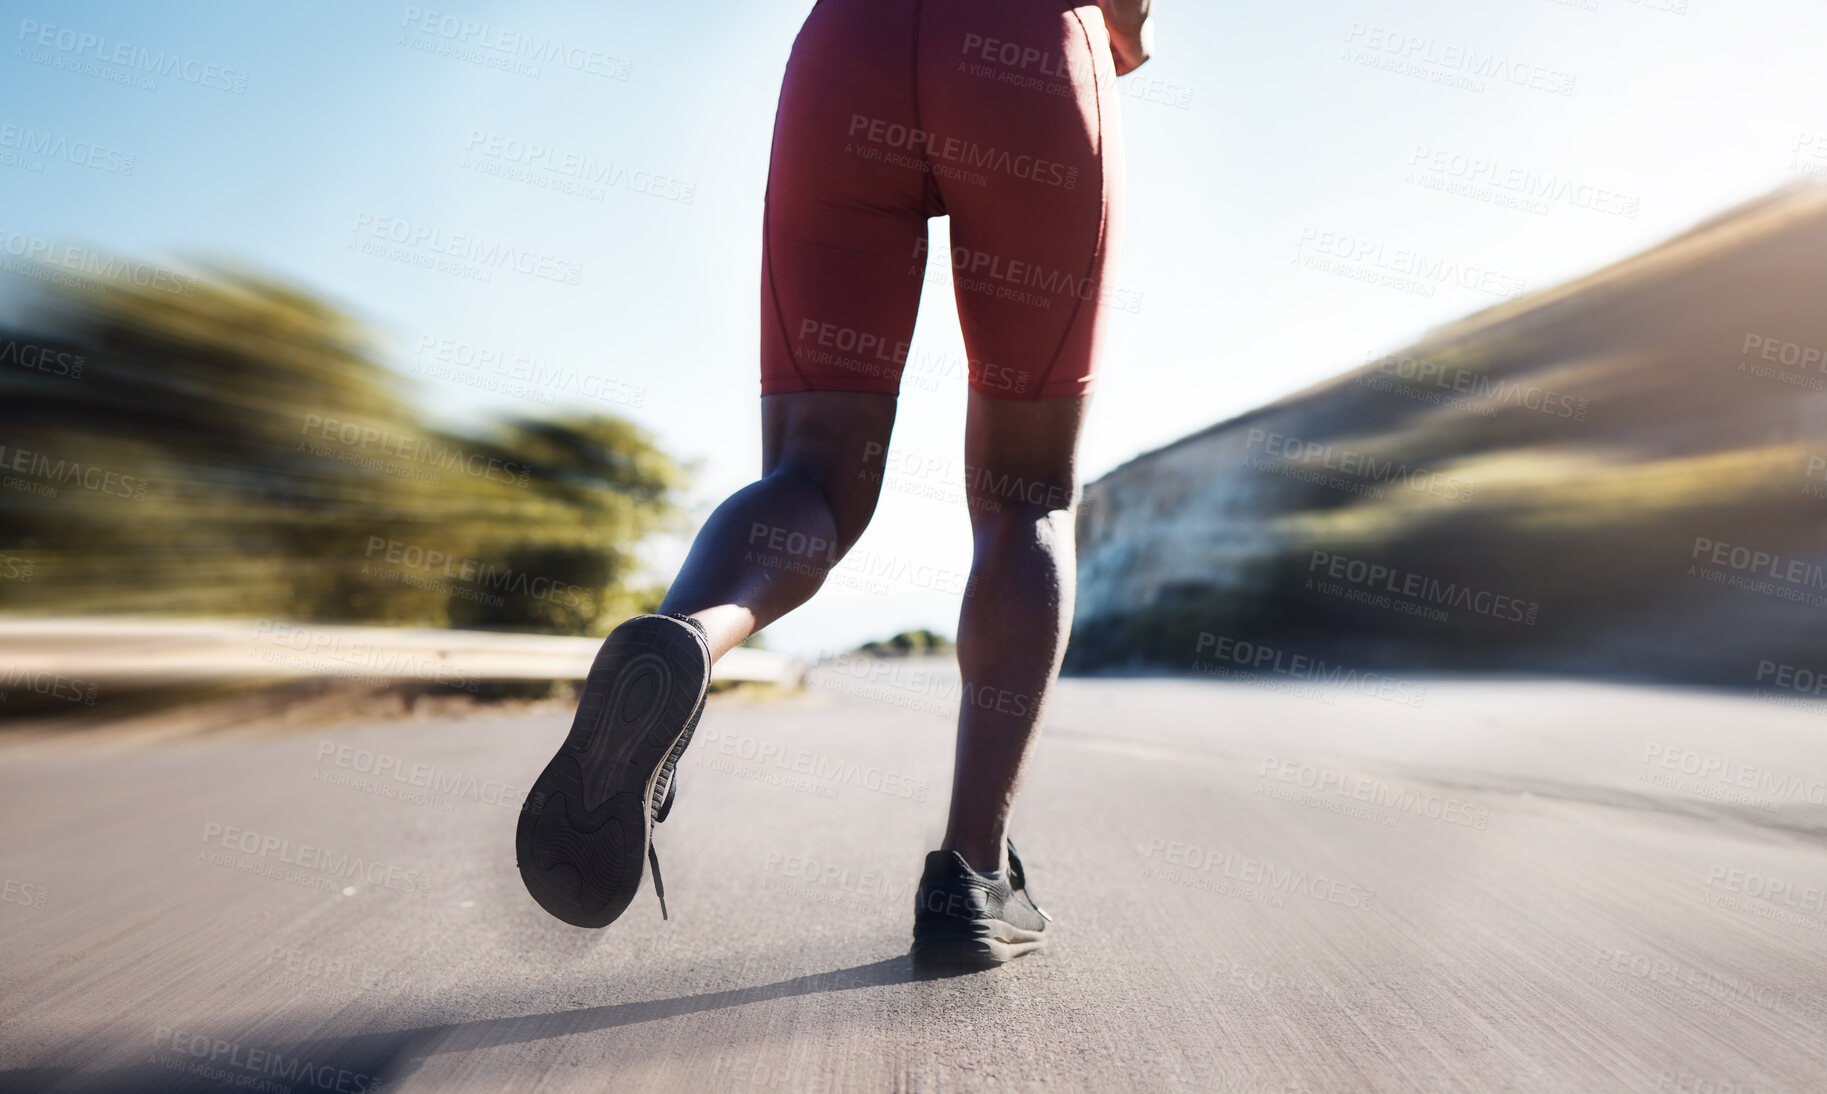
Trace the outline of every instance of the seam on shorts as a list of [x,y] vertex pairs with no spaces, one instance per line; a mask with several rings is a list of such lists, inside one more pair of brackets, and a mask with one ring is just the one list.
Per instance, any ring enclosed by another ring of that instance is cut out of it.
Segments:
[[[912,29],[910,37],[910,92],[914,128],[924,134],[925,130],[920,101],[920,87],[918,75],[920,60],[920,42],[923,24],[924,0],[914,0],[912,12]],[[935,197],[940,210],[945,206],[944,196],[929,156],[930,140],[922,140],[920,156],[925,168],[922,181],[922,213],[930,217]]]
[[784,346],[790,366],[802,384],[810,385],[810,381],[798,364],[791,340],[787,335],[784,317],[778,295],[778,288],[773,268],[773,248],[771,242],[771,183],[764,191],[763,231],[765,279],[776,320],[777,330]]
[[[1092,66],[1092,81],[1097,122],[1097,161],[1100,185],[1100,209],[1097,240],[1087,268],[1087,281],[1097,268],[1104,249],[1108,217],[1108,173],[1105,168],[1105,135],[1100,82],[1096,70],[1096,48],[1083,21],[1075,8],[1070,13],[1078,24],[1086,43]],[[1072,335],[1084,303],[1083,295],[1074,292],[1075,302],[1059,344],[1035,388],[1034,401],[1039,401],[1064,349]]]

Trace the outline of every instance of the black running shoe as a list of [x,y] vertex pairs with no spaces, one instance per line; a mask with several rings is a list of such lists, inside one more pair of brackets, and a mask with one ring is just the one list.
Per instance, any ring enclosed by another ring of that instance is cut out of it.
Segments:
[[917,895],[911,956],[917,965],[975,968],[994,966],[1047,944],[1045,932],[1050,919],[1027,890],[1025,872],[1011,840],[1008,846],[1009,869],[1004,873],[978,874],[955,851],[933,851],[928,854]]
[[644,860],[650,864],[663,916],[667,915],[658,864],[651,842],[652,826],[670,814],[677,764],[702,714],[712,665],[702,625],[683,616],[643,615],[623,623],[609,635],[591,666],[569,737],[532,786],[518,823],[516,845],[519,870],[530,895],[553,916],[579,927],[604,927],[624,912],[641,885]]

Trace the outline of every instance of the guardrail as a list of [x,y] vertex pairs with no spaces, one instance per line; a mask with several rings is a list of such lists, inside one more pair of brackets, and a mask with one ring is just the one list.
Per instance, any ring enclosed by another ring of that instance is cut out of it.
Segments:
[[[420,628],[412,629],[297,623],[273,620],[186,620],[149,617],[0,618],[0,680],[47,673],[97,682],[146,684],[232,678],[350,677],[373,681],[582,680],[603,640],[599,637],[571,637]],[[715,665],[713,680],[797,685],[806,667],[782,655],[739,647]]]

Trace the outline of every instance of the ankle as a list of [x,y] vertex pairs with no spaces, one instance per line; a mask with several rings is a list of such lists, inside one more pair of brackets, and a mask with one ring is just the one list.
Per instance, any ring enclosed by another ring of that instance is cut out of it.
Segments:
[[1002,841],[982,843],[974,841],[948,840],[942,844],[940,849],[957,853],[974,872],[985,875],[1002,873],[1007,870]]
[[708,632],[704,623],[692,615],[680,612],[664,612],[663,615],[689,625],[708,640]]
[[748,610],[736,605],[722,604],[688,612],[675,609],[664,603],[658,613],[681,621],[695,628],[705,638],[713,663],[760,629],[758,622]]

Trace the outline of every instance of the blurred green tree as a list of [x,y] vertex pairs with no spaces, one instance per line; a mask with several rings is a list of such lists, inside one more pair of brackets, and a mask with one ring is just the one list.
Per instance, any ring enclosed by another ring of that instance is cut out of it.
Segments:
[[680,523],[676,498],[688,475],[635,424],[609,415],[510,420],[477,435],[438,428],[421,409],[412,381],[377,361],[366,328],[322,299],[248,271],[219,266],[143,286],[124,276],[61,275],[0,338],[0,553],[31,560],[31,579],[0,582],[0,609],[81,613],[142,613],[491,628],[572,634],[595,633],[616,617],[653,606],[659,591],[636,586],[637,548],[647,536]]

